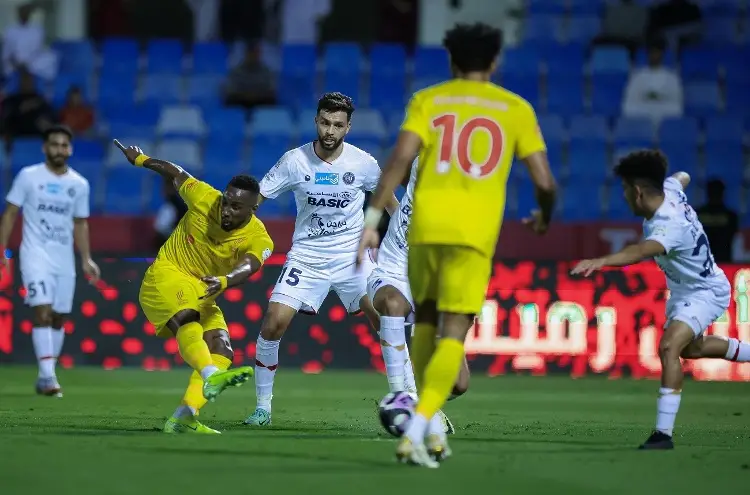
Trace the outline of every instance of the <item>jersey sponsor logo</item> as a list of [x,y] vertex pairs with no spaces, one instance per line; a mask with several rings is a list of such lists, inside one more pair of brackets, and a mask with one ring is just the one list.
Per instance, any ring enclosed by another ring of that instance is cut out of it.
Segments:
[[51,194],[58,194],[60,193],[62,188],[60,184],[53,183],[49,183],[47,184],[46,185],[46,191]]
[[187,304],[187,299],[185,298],[183,290],[179,290],[176,294],[176,297],[178,305],[182,306]]
[[315,184],[324,185],[339,185],[339,173],[335,173],[315,172]]
[[354,174],[350,172],[346,172],[343,176],[343,180],[345,184],[350,185],[354,182],[355,178]]
[[352,202],[350,200],[346,200],[329,198],[320,198],[308,197],[307,203],[314,206],[336,208],[344,208]]
[[53,213],[63,215],[67,215],[70,211],[70,205],[63,206],[59,206],[54,204],[39,203],[37,211],[42,212]]
[[348,191],[342,191],[339,196],[343,199],[346,200],[352,200],[354,196],[354,194]]

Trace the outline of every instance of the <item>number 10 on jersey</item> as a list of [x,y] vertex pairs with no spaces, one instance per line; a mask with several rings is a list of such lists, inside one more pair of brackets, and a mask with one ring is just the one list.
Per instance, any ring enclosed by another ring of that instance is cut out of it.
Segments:
[[[432,127],[440,130],[440,144],[438,160],[438,173],[447,173],[451,163],[455,160],[461,171],[474,178],[487,178],[499,167],[504,147],[504,135],[499,123],[487,117],[473,117],[457,128],[457,116],[453,114],[444,114],[439,116],[432,121]],[[472,147],[472,139],[475,133],[485,133],[488,137],[488,142],[486,146],[478,147]],[[484,151],[485,159],[481,162],[472,161],[472,150],[479,154]]]

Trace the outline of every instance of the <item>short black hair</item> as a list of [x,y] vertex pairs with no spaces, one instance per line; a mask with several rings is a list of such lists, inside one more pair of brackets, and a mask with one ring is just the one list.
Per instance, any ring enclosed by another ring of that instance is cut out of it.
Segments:
[[668,166],[668,162],[666,156],[659,150],[638,150],[630,153],[623,157],[616,166],[614,170],[614,174],[631,185],[647,186],[662,191],[664,182],[666,178]]
[[260,194],[260,189],[259,182],[254,177],[244,174],[233,176],[229,182],[227,187],[232,187],[243,190],[248,191],[255,194]]
[[317,113],[319,114],[321,110],[328,112],[344,111],[347,115],[347,120],[350,120],[352,115],[355,110],[354,104],[352,98],[339,92],[330,92],[322,95],[318,102]]
[[60,124],[56,124],[51,126],[44,130],[43,134],[43,138],[45,142],[49,139],[51,135],[56,134],[64,134],[72,141],[74,136],[71,128],[65,125]]
[[452,64],[462,73],[484,71],[488,71],[502,48],[502,30],[483,23],[465,24],[460,23],[447,32],[443,41],[443,45],[450,54]]

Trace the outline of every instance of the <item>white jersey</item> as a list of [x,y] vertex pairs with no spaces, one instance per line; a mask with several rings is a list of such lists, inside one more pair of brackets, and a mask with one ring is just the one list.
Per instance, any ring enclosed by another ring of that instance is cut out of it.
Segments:
[[681,184],[677,179],[670,177],[664,183],[665,200],[651,219],[643,221],[644,240],[652,240],[658,242],[664,247],[666,254],[656,257],[655,261],[665,274],[672,297],[693,294],[700,290],[708,289],[717,292],[725,292],[729,286],[728,280],[722,269],[715,264],[707,237],[695,211],[688,203]]
[[76,276],[73,237],[74,218],[89,218],[89,208],[90,186],[86,179],[71,168],[63,175],[56,175],[43,163],[25,167],[18,173],[6,198],[8,202],[23,209],[22,243],[20,249],[20,265],[23,272],[41,272],[55,275]]
[[411,219],[413,198],[417,174],[417,159],[412,164],[409,182],[405,192],[400,202],[399,209],[390,219],[387,231],[378,250],[378,266],[389,272],[399,274],[406,274],[408,253],[408,231]]
[[293,243],[290,254],[297,254],[307,258],[330,258],[356,253],[364,224],[363,206],[365,199],[365,191],[372,191],[376,188],[381,172],[377,162],[369,153],[344,142],[341,155],[330,164],[317,156],[312,142],[286,152],[260,182],[260,192],[263,197],[273,199],[287,191],[292,191],[295,198],[297,210]]

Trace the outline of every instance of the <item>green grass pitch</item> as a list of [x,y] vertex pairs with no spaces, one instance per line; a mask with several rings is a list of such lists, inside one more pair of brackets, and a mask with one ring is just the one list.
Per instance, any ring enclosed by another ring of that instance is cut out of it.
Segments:
[[251,493],[388,495],[395,494],[466,494],[470,490],[509,494],[650,494],[675,492],[683,494],[746,493],[750,482],[750,388],[746,383],[686,383],[675,439],[676,451],[644,452],[634,450],[653,428],[657,382],[590,378],[574,380],[564,377],[474,377],[470,393],[445,407],[459,431],[450,439],[455,455],[437,470],[414,469],[393,462],[395,442],[379,428],[373,403],[385,393],[386,379],[374,373],[340,372],[306,375],[282,369],[277,377],[273,428],[251,429],[239,423],[255,406],[252,385],[228,391],[202,412],[205,424],[223,430],[222,436],[167,436],[158,431],[179,402],[189,371],[149,372],[134,370],[103,371],[94,369],[62,370],[60,377],[66,391],[63,400],[33,396],[35,368],[6,366],[0,369],[0,491],[3,495],[156,494]]

